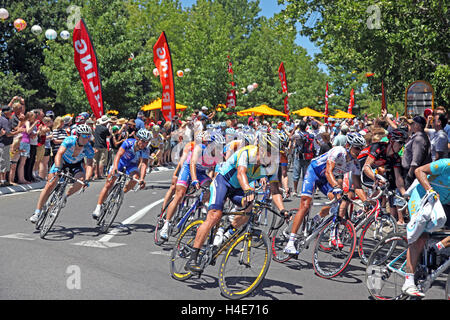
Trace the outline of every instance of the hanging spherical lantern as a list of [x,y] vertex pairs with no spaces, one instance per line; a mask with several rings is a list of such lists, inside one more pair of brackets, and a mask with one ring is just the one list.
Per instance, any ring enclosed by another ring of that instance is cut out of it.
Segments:
[[254,89],[258,88],[259,84],[258,86],[258,83],[253,83],[253,85]]
[[154,68],[153,71],[154,76],[157,77],[159,76],[159,72],[158,68]]
[[0,18],[1,20],[5,20],[8,19],[9,15],[9,13],[6,9],[2,8],[0,8]]
[[68,40],[70,37],[70,33],[66,30],[65,30],[60,33],[60,37],[64,40]]
[[184,71],[180,70],[177,71],[177,76],[181,78],[182,77],[184,76]]
[[57,34],[55,30],[51,29],[47,29],[45,33],[45,37],[49,40],[55,40],[57,38]]
[[21,31],[25,29],[27,25],[25,21],[24,20],[19,18],[14,21],[14,26],[16,29],[16,30],[20,32]]
[[34,35],[38,35],[42,33],[42,28],[38,25],[33,25],[31,29],[31,31]]
[[248,92],[252,92],[254,89],[253,85],[248,85],[247,88]]

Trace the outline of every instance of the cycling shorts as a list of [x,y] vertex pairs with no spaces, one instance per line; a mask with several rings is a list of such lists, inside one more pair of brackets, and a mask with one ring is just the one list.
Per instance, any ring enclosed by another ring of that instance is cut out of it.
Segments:
[[[124,168],[126,169],[125,172],[125,174],[130,175],[135,172],[138,173],[139,171],[138,167],[135,165],[128,167],[119,163],[118,170],[118,171],[123,172]],[[108,174],[111,174],[112,170],[112,166],[111,168]],[[116,177],[120,176],[118,175],[120,174],[115,174]]]
[[210,186],[210,197],[208,210],[218,210],[223,211],[224,203],[228,197],[235,205],[242,206],[242,200],[244,197],[244,191],[241,189],[236,189],[219,173],[213,181]]
[[[179,173],[178,175],[178,179],[176,185],[179,185],[187,187],[186,188],[190,185],[191,181],[190,165],[185,163],[181,168]],[[200,183],[200,185],[202,185],[212,179],[207,175],[206,171],[197,169],[196,171],[197,175],[197,178]]]
[[332,187],[325,178],[318,177],[313,168],[310,164],[306,171],[306,172],[302,186],[302,191],[301,196],[313,197],[316,187],[326,196],[334,189]]
[[[83,160],[79,162],[71,164],[70,163],[66,163],[63,159],[63,164],[61,172],[62,171],[66,171],[64,170],[69,169],[70,174],[73,176],[80,172],[85,173],[83,166],[84,161]],[[58,171],[56,168],[55,164],[54,163],[49,172],[49,174],[53,174],[57,172]]]

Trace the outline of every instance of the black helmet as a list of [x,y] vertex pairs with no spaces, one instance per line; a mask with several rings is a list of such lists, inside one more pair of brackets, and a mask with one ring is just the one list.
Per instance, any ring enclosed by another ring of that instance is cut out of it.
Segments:
[[399,127],[396,129],[394,129],[390,131],[388,135],[388,139],[391,141],[395,141],[401,143],[405,143],[408,138],[408,129],[405,127]]

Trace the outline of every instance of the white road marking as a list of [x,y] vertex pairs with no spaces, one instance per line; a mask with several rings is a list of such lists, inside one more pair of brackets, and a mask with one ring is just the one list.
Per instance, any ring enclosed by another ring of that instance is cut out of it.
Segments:
[[153,255],[157,255],[170,256],[171,255],[170,252],[164,251],[153,251],[155,252],[151,252],[149,253]]
[[101,241],[91,240],[86,240],[88,241],[83,241],[76,243],[71,244],[73,245],[84,246],[88,247],[103,248],[111,248],[121,246],[123,246],[127,244],[117,243],[113,243]]
[[108,232],[108,234],[103,237],[98,241],[103,242],[107,242],[111,240],[115,235],[119,234],[126,225],[135,223],[137,221],[146,215],[151,209],[164,201],[164,199],[161,199],[143,208],[130,217],[125,220],[117,227]]
[[15,233],[17,234],[13,234],[2,236],[0,236],[0,238],[18,239],[21,240],[27,240],[29,241],[36,240],[36,237],[33,236],[29,234],[19,233]]

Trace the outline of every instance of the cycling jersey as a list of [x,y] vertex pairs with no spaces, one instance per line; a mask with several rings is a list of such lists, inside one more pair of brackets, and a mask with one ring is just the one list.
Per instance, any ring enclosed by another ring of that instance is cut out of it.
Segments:
[[[402,169],[401,162],[401,157],[396,153],[390,156],[387,156],[387,149],[389,144],[385,142],[376,142],[362,150],[358,157],[358,159],[362,169],[368,157],[369,158],[375,159],[371,166],[374,169],[379,167],[384,166],[386,170],[385,176],[389,183],[389,190],[395,190],[396,186],[396,181],[395,177],[394,168]],[[372,181],[364,176],[363,180],[366,185],[370,185]]]
[[333,188],[328,182],[325,175],[327,162],[331,161],[335,163],[335,166],[333,170],[333,175],[343,175],[348,172],[350,172],[354,175],[360,175],[361,173],[360,166],[357,159],[353,159],[347,160],[347,150],[341,146],[337,146],[322,155],[311,160],[311,162],[307,169],[303,182],[301,195],[304,196],[313,197],[316,187],[325,195],[331,192]]
[[246,173],[250,186],[257,180],[268,176],[269,183],[278,181],[278,165],[272,165],[271,167],[267,168],[256,163],[258,147],[254,146],[248,146],[240,149],[230,157],[227,161],[222,163],[216,170],[217,174],[213,182],[210,186],[210,197],[208,210],[223,210],[225,199],[228,198],[236,205],[241,205],[241,202],[244,196],[244,192],[241,187],[237,178],[237,167],[242,166],[247,168]]
[[120,148],[125,151],[121,157],[119,161],[119,165],[118,169],[120,172],[123,168],[127,168],[126,173],[129,174],[133,172],[139,170],[137,169],[140,159],[149,159],[149,151],[148,147],[142,150],[135,150],[135,145],[138,140],[131,138],[126,140],[122,144]]
[[[80,172],[84,172],[84,167],[83,169],[82,163],[84,158],[93,159],[95,153],[92,146],[90,144],[86,144],[77,156],[73,155],[76,146],[77,140],[77,136],[69,136],[64,139],[61,146],[67,148],[62,157],[62,170],[69,169],[71,174],[74,175]],[[58,171],[55,164],[49,169],[49,173],[53,174]]]
[[223,163],[217,171],[220,174],[235,188],[241,188],[241,187],[237,178],[237,170],[240,165],[247,168],[246,174],[249,182],[258,180],[264,177],[269,177],[269,182],[278,181],[278,166],[272,165],[269,168],[261,165],[257,165],[256,161],[258,150],[258,146],[248,146],[243,148],[242,148],[232,155],[227,161]]
[[152,148],[157,149],[161,148],[162,147],[164,143],[164,139],[162,135],[161,134],[157,134],[156,137],[152,134],[151,139],[149,144]]
[[64,161],[65,162],[69,164],[74,164],[82,161],[85,157],[89,159],[93,159],[95,154],[93,148],[89,143],[85,145],[81,152],[76,156],[74,158],[73,154],[77,143],[77,136],[69,136],[64,139],[61,145],[62,146],[66,148],[66,150],[62,157]]
[[[208,157],[206,150],[207,146],[201,145],[202,152],[200,156],[196,165],[196,170],[197,178],[201,185],[210,180],[211,180],[207,173],[208,170],[212,170],[216,165],[216,159],[213,157]],[[178,176],[177,185],[182,185],[188,187],[191,181],[190,164],[192,156],[193,150],[191,150],[188,155],[186,160],[181,167],[180,172]]]

